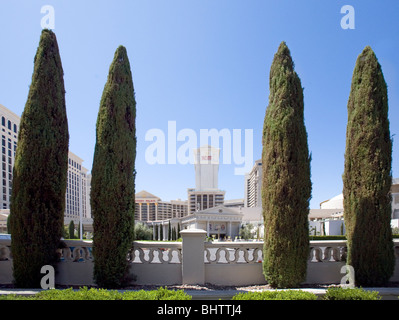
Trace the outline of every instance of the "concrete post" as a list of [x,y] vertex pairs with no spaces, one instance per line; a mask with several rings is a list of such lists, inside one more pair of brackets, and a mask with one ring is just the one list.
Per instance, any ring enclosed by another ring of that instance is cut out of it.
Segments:
[[183,284],[204,284],[205,282],[204,250],[204,242],[206,234],[207,234],[205,230],[197,229],[185,229],[180,232],[182,239],[182,280]]

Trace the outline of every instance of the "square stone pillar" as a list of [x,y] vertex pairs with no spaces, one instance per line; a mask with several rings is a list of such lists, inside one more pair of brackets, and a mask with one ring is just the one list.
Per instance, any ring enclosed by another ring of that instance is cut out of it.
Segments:
[[185,229],[180,232],[182,239],[182,280],[183,284],[204,284],[205,282],[204,250],[204,243],[207,232],[201,229]]

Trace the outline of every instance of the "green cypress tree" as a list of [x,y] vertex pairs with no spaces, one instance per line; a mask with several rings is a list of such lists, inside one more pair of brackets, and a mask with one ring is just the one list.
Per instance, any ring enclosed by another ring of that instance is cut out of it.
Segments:
[[265,278],[272,287],[295,287],[305,280],[307,264],[307,259],[309,254],[308,219],[309,202],[311,195],[310,164],[310,156],[308,151],[307,134],[304,122],[304,114],[303,91],[300,80],[294,69],[294,65],[288,48],[283,41],[279,47],[272,64],[270,72],[270,87],[269,104],[266,111],[263,133],[263,140],[262,163],[263,169],[262,198],[265,232],[265,237],[263,255],[264,259],[263,266]]
[[74,239],[75,235],[74,236],[75,232],[75,228],[73,220],[71,220],[69,226],[69,237],[70,239]]
[[21,119],[13,175],[13,184],[10,208],[10,224],[12,236],[13,268],[15,282],[18,287],[39,287],[42,275],[40,271],[43,265],[53,265],[57,259],[56,250],[63,232],[63,224],[68,163],[68,147],[69,139],[65,100],[65,93],[62,66],[57,42],[55,34],[49,30],[43,30],[34,60],[34,70],[27,100]]
[[156,225],[154,226],[155,230],[155,239],[153,240],[157,241],[159,238],[158,226]]
[[388,107],[387,86],[384,79],[381,67],[372,49],[368,45],[357,58],[353,74],[351,88],[348,103],[348,119],[346,137],[345,166],[343,177],[344,215],[347,235],[348,255],[347,263],[353,267],[355,272],[355,283],[362,286],[381,285],[388,281],[394,271],[394,254],[390,222],[391,216],[391,203],[390,190],[392,182],[391,172],[392,150],[388,116]]
[[93,233],[94,279],[99,286],[107,288],[124,286],[128,281],[128,263],[126,257],[134,238],[135,169],[136,145],[136,129],[135,125],[136,111],[136,105],[131,70],[126,50],[123,46],[119,46],[116,51],[110,67],[108,77],[101,100],[96,127],[96,142],[93,162],[91,186],[91,204],[93,220]]

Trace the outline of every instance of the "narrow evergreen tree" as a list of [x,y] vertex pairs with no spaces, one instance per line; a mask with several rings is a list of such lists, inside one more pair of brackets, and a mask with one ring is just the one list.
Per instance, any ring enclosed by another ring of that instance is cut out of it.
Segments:
[[55,34],[49,30],[43,30],[34,60],[34,70],[27,100],[21,119],[13,175],[13,184],[10,208],[10,225],[12,236],[11,246],[13,255],[13,269],[15,282],[18,287],[40,287],[40,280],[43,275],[40,272],[42,266],[54,264],[57,259],[56,250],[63,232],[63,223],[68,162],[68,147],[69,139],[65,100],[65,93],[62,66],[57,42]]
[[272,64],[270,72],[270,86],[269,105],[266,111],[263,133],[263,144],[262,161],[263,167],[262,198],[265,232],[263,269],[265,278],[272,287],[293,287],[299,285],[306,278],[307,259],[309,254],[308,223],[309,202],[311,195],[310,164],[310,156],[308,151],[307,136],[304,120],[304,114],[303,91],[300,80],[294,69],[294,65],[288,48],[283,41],[279,47]]
[[392,150],[388,116],[388,107],[387,88],[380,65],[372,49],[368,45],[357,59],[353,74],[350,94],[348,102],[348,119],[346,137],[345,166],[343,177],[344,215],[347,235],[348,255],[347,263],[353,267],[355,272],[355,283],[362,286],[381,285],[387,282],[393,273],[394,267],[394,254],[390,222],[391,216],[391,203],[390,190],[392,182],[391,172]]
[[69,237],[70,239],[74,239],[75,235],[74,236],[75,232],[75,228],[73,220],[71,220],[69,226]]
[[96,142],[93,162],[91,186],[91,204],[93,219],[93,231],[94,279],[99,286],[107,288],[124,286],[128,280],[128,263],[126,257],[134,238],[135,169],[136,145],[136,130],[135,126],[136,106],[131,70],[126,50],[123,46],[119,46],[116,51],[109,72],[108,78],[101,99],[96,128]]
[[159,236],[158,227],[157,225],[154,226],[155,230],[155,240],[154,238],[155,241],[159,240]]

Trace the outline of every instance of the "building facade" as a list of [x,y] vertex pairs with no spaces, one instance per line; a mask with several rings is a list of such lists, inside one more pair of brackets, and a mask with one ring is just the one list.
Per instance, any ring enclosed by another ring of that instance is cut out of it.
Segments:
[[[88,170],[82,166],[83,160],[71,152],[68,153],[68,169],[64,219],[64,223],[67,224],[73,219],[76,223],[80,218],[80,212],[82,212],[82,217],[86,220],[90,220],[91,216],[90,203],[89,197],[90,193],[90,175],[87,174]],[[4,106],[0,104],[0,112],[2,135],[2,184],[0,200],[0,209],[9,209],[12,186],[12,179],[13,169],[18,139],[18,134],[20,122],[20,117]]]
[[261,189],[262,185],[262,160],[257,160],[251,171],[245,175],[244,202],[244,207],[262,207]]
[[20,122],[20,118],[14,113],[2,105],[0,105],[0,109],[2,142],[2,184],[0,202],[0,209],[9,209],[12,186],[12,176],[18,137],[19,126]]
[[225,191],[217,190],[206,190],[188,189],[188,201],[189,211],[191,215],[195,212],[222,205],[224,204]]
[[147,223],[155,221],[159,221],[183,217],[187,215],[188,211],[187,201],[183,201],[179,199],[170,201],[163,201],[158,197],[144,190],[136,194],[135,195],[135,220]]
[[201,229],[207,231],[207,236],[219,239],[228,239],[233,240],[239,236],[240,228],[243,216],[242,213],[235,209],[222,206],[217,206],[196,212],[180,220],[182,229]]
[[195,176],[196,188],[188,188],[188,206],[189,214],[193,214],[195,212],[222,205],[224,204],[225,191],[219,190],[218,185],[218,177],[219,163],[220,149],[206,145],[194,150],[194,160]]
[[194,161],[196,189],[197,191],[206,190],[218,190],[218,174],[219,164],[220,148],[214,148],[208,145],[193,150],[194,156]]
[[68,154],[68,169],[67,180],[66,197],[64,221],[65,224],[69,223],[72,219],[75,223],[80,221],[80,213],[83,219],[91,219],[90,200],[90,175],[88,175],[88,170],[82,166],[83,160],[73,153],[69,151]]

